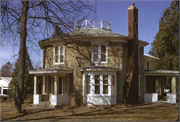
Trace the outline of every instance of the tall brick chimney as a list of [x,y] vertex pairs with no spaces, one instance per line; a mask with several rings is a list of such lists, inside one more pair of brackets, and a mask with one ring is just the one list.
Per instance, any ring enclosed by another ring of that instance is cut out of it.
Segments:
[[124,91],[124,102],[132,104],[137,103],[138,103],[138,9],[136,7],[134,1],[132,5],[128,8],[128,33],[131,38],[132,36],[132,40],[129,40],[128,43],[128,50],[129,66],[127,76],[126,85]]

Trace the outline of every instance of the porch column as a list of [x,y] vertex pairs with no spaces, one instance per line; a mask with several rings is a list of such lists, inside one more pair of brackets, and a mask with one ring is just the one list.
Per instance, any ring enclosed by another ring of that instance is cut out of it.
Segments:
[[164,92],[164,77],[162,77],[161,80],[161,96]]
[[38,94],[38,83],[37,76],[34,76],[34,94]]
[[176,77],[172,77],[171,82],[171,93],[176,94]]
[[1,96],[3,93],[3,85],[1,85]]
[[54,84],[54,95],[57,95],[58,94],[57,89],[58,76],[56,74]]
[[46,80],[45,75],[43,75],[42,86],[42,94],[45,94],[45,78]]

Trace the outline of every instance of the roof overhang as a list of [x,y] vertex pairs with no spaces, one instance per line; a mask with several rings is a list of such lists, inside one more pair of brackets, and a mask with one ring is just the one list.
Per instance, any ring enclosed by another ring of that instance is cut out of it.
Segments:
[[29,74],[58,74],[67,73],[71,73],[74,71],[72,69],[68,69],[63,67],[64,68],[60,67],[55,67],[53,68],[48,68],[36,70],[33,70],[29,71]]
[[163,70],[143,70],[142,73],[143,71],[144,75],[149,76],[179,76],[179,71]]
[[144,46],[142,47],[149,45],[149,43],[141,40],[138,40],[139,47],[140,46]]
[[155,59],[160,59],[157,57],[145,54],[144,55],[144,56],[149,57]]

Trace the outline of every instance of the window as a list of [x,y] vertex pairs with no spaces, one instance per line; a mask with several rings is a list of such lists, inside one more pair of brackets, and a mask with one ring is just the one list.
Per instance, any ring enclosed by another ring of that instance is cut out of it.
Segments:
[[86,94],[90,94],[90,75],[86,75]]
[[95,63],[107,63],[107,45],[100,45],[96,44],[98,45],[93,45],[92,48],[92,62]]
[[54,64],[64,64],[65,58],[65,46],[61,46],[57,47],[54,47]]
[[95,75],[95,94],[100,94],[100,75]]
[[150,64],[148,60],[147,63],[147,70],[149,70]]
[[108,94],[108,75],[103,75],[103,94]]

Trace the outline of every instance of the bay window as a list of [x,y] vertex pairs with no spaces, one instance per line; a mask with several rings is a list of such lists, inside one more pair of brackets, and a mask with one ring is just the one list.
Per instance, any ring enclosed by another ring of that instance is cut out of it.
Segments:
[[65,60],[65,46],[57,46],[59,47],[54,47],[54,56],[53,61],[54,59],[54,64],[64,64]]
[[89,72],[84,73],[84,89],[83,87],[84,91],[84,95],[102,96],[105,95],[109,96],[117,94],[116,93],[116,73],[114,72],[105,72],[101,73],[97,72]]

